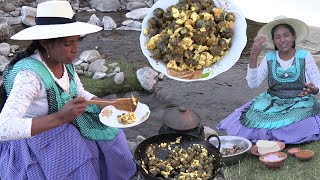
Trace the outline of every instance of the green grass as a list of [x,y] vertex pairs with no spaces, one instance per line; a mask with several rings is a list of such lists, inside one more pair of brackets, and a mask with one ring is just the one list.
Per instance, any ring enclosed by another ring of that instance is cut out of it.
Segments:
[[110,94],[123,93],[133,91],[142,91],[143,89],[140,84],[136,76],[136,69],[133,68],[132,65],[123,61],[118,61],[119,66],[122,72],[124,72],[125,78],[123,84],[119,85],[115,84],[114,81],[114,76],[107,78],[97,80],[91,79],[93,78],[85,75],[81,75],[80,78],[83,85],[86,90],[94,94],[99,97],[103,97]]
[[249,154],[238,164],[227,167],[225,167],[225,176],[227,180],[279,180],[320,180],[320,172],[319,168],[320,164],[320,154],[319,156],[320,148],[320,140],[315,142],[302,144],[300,145],[289,145],[285,148],[284,152],[293,147],[298,147],[301,149],[306,149],[311,150],[315,152],[314,158],[310,161],[299,161],[296,157],[288,155],[283,166],[279,169],[274,170],[270,170],[263,165],[259,160],[260,157]]

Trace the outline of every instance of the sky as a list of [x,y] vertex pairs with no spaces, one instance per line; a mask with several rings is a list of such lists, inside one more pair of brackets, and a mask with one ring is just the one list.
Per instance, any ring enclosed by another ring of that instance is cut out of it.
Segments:
[[235,4],[242,12],[246,18],[257,22],[261,22],[265,23],[269,22],[273,20],[278,16],[286,16],[286,17],[299,19],[303,21],[310,26],[320,27],[320,0],[232,0]]

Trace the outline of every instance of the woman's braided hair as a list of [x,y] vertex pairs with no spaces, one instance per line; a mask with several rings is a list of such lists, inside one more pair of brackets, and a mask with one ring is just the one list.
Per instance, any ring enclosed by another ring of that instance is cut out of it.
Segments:
[[[31,55],[37,50],[42,51],[44,51],[44,49],[40,44],[39,40],[33,40],[31,44],[23,51],[17,54],[13,59],[7,66],[6,69],[10,70],[13,68],[14,64],[18,62],[20,60],[30,56]],[[7,95],[8,95],[4,87],[3,82],[0,87],[0,111],[1,111],[7,99]]]

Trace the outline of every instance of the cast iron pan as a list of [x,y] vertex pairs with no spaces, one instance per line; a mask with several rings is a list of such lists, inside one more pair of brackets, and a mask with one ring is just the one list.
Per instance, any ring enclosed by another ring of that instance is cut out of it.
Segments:
[[[175,142],[178,137],[182,137],[180,141],[180,144],[176,144],[172,146],[174,149],[174,146],[178,145],[185,149],[189,147],[194,144],[199,144],[203,146],[203,147],[207,149],[209,155],[214,155],[215,159],[213,163],[214,168],[213,172],[213,176],[208,179],[213,179],[217,174],[219,171],[221,167],[221,160],[220,149],[221,143],[219,137],[216,135],[211,135],[205,140],[198,137],[186,134],[182,134],[173,133],[169,134],[164,134],[156,135],[146,139],[139,144],[136,148],[135,152],[134,153],[134,158],[140,172],[144,179],[146,180],[165,179],[160,177],[156,177],[150,174],[147,174],[141,166],[141,160],[147,159],[146,154],[147,150],[150,146],[155,145],[159,145],[162,143],[166,143]],[[161,148],[157,148],[155,152],[156,157],[160,159],[165,160],[168,154],[169,150]],[[218,147],[216,147],[209,142],[210,137],[211,138],[213,137],[217,138],[219,143]]]

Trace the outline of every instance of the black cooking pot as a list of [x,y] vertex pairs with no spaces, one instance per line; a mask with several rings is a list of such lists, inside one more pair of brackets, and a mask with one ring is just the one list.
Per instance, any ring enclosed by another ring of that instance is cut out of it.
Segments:
[[[165,143],[170,144],[170,142],[175,142],[178,137],[182,137],[179,144],[174,144],[180,146],[185,149],[186,149],[194,144],[198,144],[203,146],[207,150],[209,155],[214,155],[215,159],[213,163],[213,173],[212,171],[213,176],[208,179],[214,179],[220,171],[221,165],[221,156],[219,151],[221,144],[219,137],[216,135],[211,135],[205,140],[201,138],[186,134],[182,134],[172,133],[170,134],[162,134],[156,135],[146,139],[139,144],[136,148],[134,154],[134,158],[137,165],[138,169],[144,180],[157,180],[161,179],[145,172],[141,165],[141,160],[147,159],[147,149],[155,145],[160,145],[161,143]],[[165,149],[161,148],[157,148],[154,153],[156,157],[160,159],[165,160],[169,152],[167,148]],[[209,142],[209,139],[213,137],[218,138],[218,147],[216,147]]]

